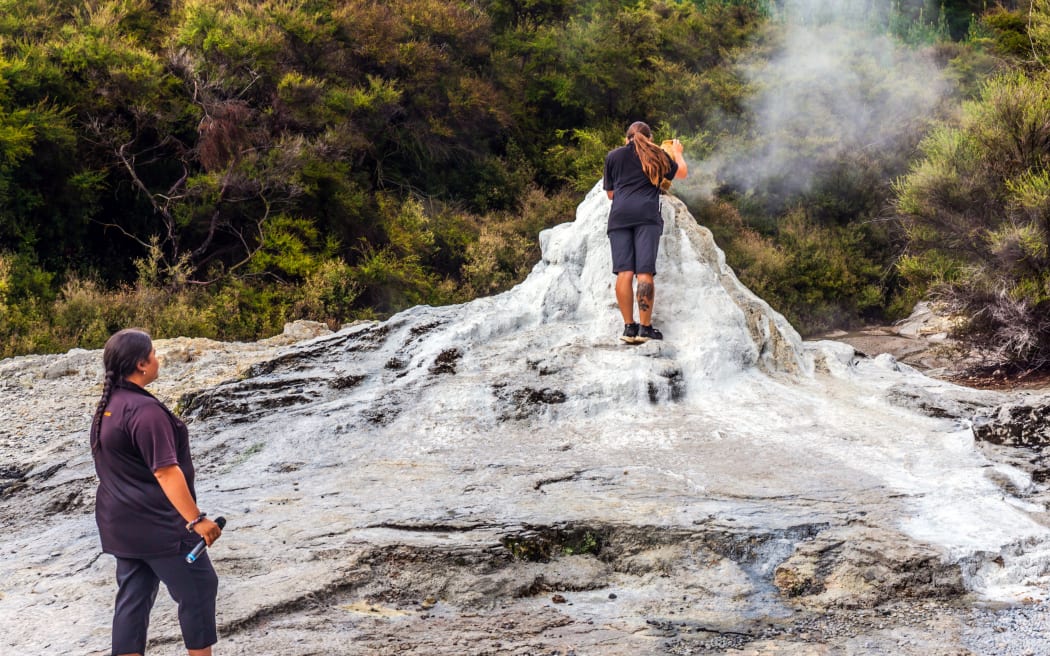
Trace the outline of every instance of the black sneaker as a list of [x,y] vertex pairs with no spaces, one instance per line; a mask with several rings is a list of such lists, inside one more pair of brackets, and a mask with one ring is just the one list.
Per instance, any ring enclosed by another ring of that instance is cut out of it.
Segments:
[[638,323],[625,324],[624,332],[620,339],[625,342],[631,344],[637,343],[637,339],[640,327]]
[[659,330],[652,326],[640,325],[639,328],[637,337],[635,339],[636,342],[645,342],[651,340],[663,340],[663,335]]

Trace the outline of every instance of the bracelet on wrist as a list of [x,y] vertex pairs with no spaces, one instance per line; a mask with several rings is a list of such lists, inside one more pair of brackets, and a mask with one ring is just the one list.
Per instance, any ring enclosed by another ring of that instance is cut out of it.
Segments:
[[193,532],[194,527],[200,522],[207,517],[207,513],[202,512],[193,520],[186,524],[186,530],[189,532]]

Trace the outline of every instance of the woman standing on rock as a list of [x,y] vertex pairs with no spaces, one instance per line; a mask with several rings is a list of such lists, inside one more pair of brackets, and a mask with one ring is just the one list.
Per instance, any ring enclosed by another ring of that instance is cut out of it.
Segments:
[[150,614],[161,580],[178,605],[178,616],[185,645],[190,656],[210,656],[217,638],[215,612],[218,579],[206,552],[190,565],[184,557],[203,538],[209,546],[221,535],[221,529],[197,507],[187,427],[144,387],[158,378],[159,363],[149,335],[141,330],[124,329],[108,338],[103,355],[105,374],[103,390],[91,427],[90,440],[98,481],[96,515],[103,551],[116,557],[117,594],[112,629],[112,652],[115,656],[144,654]]
[[[663,230],[663,220],[660,212],[659,193],[665,180],[684,179],[689,172],[682,154],[683,146],[676,138],[672,143],[673,158],[652,140],[652,134],[648,124],[639,121],[631,124],[626,133],[626,144],[610,152],[605,159],[603,185],[612,204],[607,231],[612,249],[613,273],[617,275],[615,287],[616,298],[625,326],[621,339],[629,344],[662,338],[661,332],[652,326],[652,315],[655,296],[654,276],[660,238]],[[639,323],[634,321],[634,277],[637,281],[636,297],[639,310]]]

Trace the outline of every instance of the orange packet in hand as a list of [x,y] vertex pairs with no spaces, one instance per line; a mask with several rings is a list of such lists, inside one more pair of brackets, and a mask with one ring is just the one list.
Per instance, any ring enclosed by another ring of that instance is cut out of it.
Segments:
[[[673,147],[674,141],[672,138],[667,140],[663,140],[660,146],[674,161],[675,158],[675,153]],[[672,180],[663,179],[661,182],[660,187],[662,191],[667,191],[671,188]]]

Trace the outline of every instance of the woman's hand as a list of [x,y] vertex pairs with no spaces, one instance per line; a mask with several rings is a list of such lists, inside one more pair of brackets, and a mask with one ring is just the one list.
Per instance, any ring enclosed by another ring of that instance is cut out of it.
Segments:
[[684,151],[684,147],[682,143],[681,143],[679,139],[672,139],[672,149],[676,154],[681,155]]
[[193,531],[203,538],[209,547],[221,536],[222,530],[215,522],[207,518],[203,518],[198,523],[193,526]]

